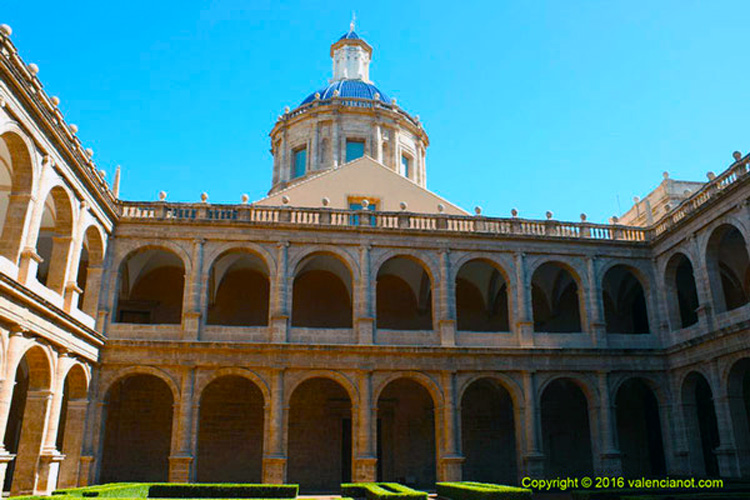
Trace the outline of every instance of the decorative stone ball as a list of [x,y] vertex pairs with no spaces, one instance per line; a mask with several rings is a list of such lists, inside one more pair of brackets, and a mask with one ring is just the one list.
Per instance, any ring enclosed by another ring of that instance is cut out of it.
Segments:
[[683,192],[683,194],[685,197],[689,197],[691,195],[691,191],[689,189],[685,189]]
[[361,203],[361,204],[363,208],[367,208],[369,205],[369,201],[367,199],[363,199]]
[[315,99],[318,100],[320,99],[321,95],[319,92],[316,92],[315,95]]
[[733,158],[737,161],[739,161],[742,157],[742,156],[741,152],[737,151],[736,151],[734,152],[733,153]]
[[664,171],[662,175],[663,175],[664,180],[669,179],[669,172],[665,171]]
[[512,218],[513,217],[517,217],[518,215],[518,210],[516,208],[512,208],[511,211]]
[[158,197],[160,201],[164,201],[166,199],[167,195],[167,193],[163,190],[158,193]]
[[249,196],[246,194],[242,194],[241,197],[242,204],[247,204],[249,200]]
[[102,177],[106,177],[106,173],[105,170],[101,169],[100,168],[99,173]]
[[445,208],[444,204],[440,203],[437,206],[438,212],[440,212],[440,213],[444,212]]
[[581,222],[585,222],[587,219],[587,214],[581,212],[580,217]]
[[328,206],[330,203],[330,199],[327,197],[323,197],[321,201],[323,206]]
[[546,211],[546,216],[547,220],[551,220],[553,216],[553,212],[551,211]]
[[612,224],[617,224],[619,222],[619,218],[615,215],[610,218]]
[[340,91],[337,89],[335,89],[333,93],[334,96],[337,97],[340,95]]
[[200,196],[200,198],[203,203],[207,203],[208,199],[209,198],[207,193],[206,192],[202,192]]
[[33,75],[37,75],[39,71],[39,69],[38,65],[34,63],[31,63],[27,65],[27,67],[28,71]]
[[396,98],[392,98],[391,100],[391,104],[394,105],[398,104],[397,103],[397,99]]
[[94,154],[94,152],[92,148],[86,148],[85,152],[89,158],[93,158]]
[[482,208],[480,206],[476,206],[474,209],[474,211],[476,215],[480,215],[482,211]]
[[415,115],[415,117],[414,117],[416,122],[420,122],[420,117],[419,115]]
[[51,96],[50,100],[55,107],[59,106],[60,102],[61,102],[59,97],[55,96]]
[[290,199],[287,195],[283,195],[281,199],[282,203],[285,205],[289,203]]
[[408,207],[408,206],[407,202],[403,201],[399,203],[399,205],[400,209],[405,211]]
[[289,113],[290,112],[290,108],[289,106],[285,106],[284,111],[285,113]]
[[374,100],[379,100],[380,98],[380,93],[376,92],[374,95]]
[[640,198],[638,196],[634,196],[633,199],[634,203],[638,203],[640,202]]
[[76,134],[78,131],[79,130],[77,125],[75,124],[70,124],[69,127],[70,131],[74,134]]
[[716,176],[714,172],[713,171],[709,171],[707,174],[707,177],[709,181],[710,181],[714,180]]
[[665,211],[669,212],[671,209],[672,208],[670,204],[666,204],[665,207]]
[[12,28],[7,24],[0,24],[0,32],[7,37],[10,37],[12,34]]

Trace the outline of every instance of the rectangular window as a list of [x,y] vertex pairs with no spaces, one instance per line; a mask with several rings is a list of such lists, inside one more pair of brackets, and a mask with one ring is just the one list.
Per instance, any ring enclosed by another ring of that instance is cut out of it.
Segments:
[[409,178],[409,174],[410,160],[406,155],[402,155],[401,160],[401,174],[405,177]]
[[364,150],[365,142],[361,140],[355,140],[347,139],[346,144],[346,161],[347,163],[363,156],[364,156]]
[[302,148],[293,152],[293,177],[295,178],[300,177],[305,175],[306,169],[306,148]]
[[[361,199],[350,199],[349,204],[349,210],[362,210],[377,211],[377,201],[370,201],[366,209],[363,207]],[[349,223],[352,225],[360,225],[360,219],[359,215],[350,215],[350,219]],[[377,221],[374,215],[369,217],[369,225],[375,226]]]

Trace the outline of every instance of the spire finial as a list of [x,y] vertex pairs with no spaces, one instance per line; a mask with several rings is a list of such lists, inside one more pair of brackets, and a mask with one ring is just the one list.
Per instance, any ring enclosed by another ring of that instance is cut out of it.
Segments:
[[349,33],[354,32],[355,28],[356,15],[354,11],[352,13],[352,18],[350,24],[350,28]]

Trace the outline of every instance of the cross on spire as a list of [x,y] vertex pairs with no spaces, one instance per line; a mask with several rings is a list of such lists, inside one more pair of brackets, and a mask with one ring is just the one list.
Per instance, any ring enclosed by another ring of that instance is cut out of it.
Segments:
[[354,11],[353,10],[352,17],[350,24],[350,32],[354,32],[355,28],[356,15]]

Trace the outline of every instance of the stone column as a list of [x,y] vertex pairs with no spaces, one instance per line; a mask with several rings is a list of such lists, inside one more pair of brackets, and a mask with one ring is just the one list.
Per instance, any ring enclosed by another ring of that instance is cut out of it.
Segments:
[[47,422],[53,392],[45,388],[40,390],[28,390],[27,397],[21,428],[21,432],[13,480],[11,487],[11,495],[22,495],[35,494],[37,479],[37,465],[40,457],[44,433],[45,422]]
[[600,404],[598,408],[599,413],[600,431],[600,460],[602,473],[609,476],[618,476],[622,475],[622,467],[621,454],[617,445],[617,435],[616,412],[610,398],[608,379],[608,374],[605,372],[598,372],[598,387],[600,395]]
[[377,123],[375,129],[375,153],[374,157],[378,162],[383,163],[383,144],[382,129],[381,124]]
[[541,425],[541,410],[537,395],[537,377],[535,372],[523,372],[523,382],[525,402],[524,403],[524,424],[526,449],[525,450],[523,467],[527,476],[537,478],[544,476],[544,463],[545,457],[542,452]]
[[285,424],[284,391],[284,371],[280,369],[271,374],[271,398],[268,416],[265,420],[264,438],[263,477],[263,482],[269,484],[283,484],[286,480],[287,450],[287,445]]
[[282,182],[288,182],[291,178],[291,165],[290,150],[288,138],[288,131],[286,127],[285,127],[282,134],[282,147],[281,156],[282,160],[281,165],[281,178]]
[[4,256],[14,263],[18,263],[21,250],[24,246],[24,234],[28,217],[30,212],[29,207],[33,207],[35,200],[29,193],[10,193],[9,200],[5,220],[0,239],[0,255]]
[[439,262],[440,266],[437,287],[439,293],[438,298],[438,307],[436,313],[438,320],[438,327],[440,334],[440,341],[442,346],[456,346],[456,322],[453,305],[453,293],[454,287],[450,277],[450,250],[446,248],[439,250]]
[[357,282],[356,292],[358,299],[358,305],[356,312],[355,326],[357,330],[357,336],[359,344],[366,345],[372,345],[375,341],[375,320],[372,308],[372,293],[370,277],[370,257],[371,245],[367,244],[362,244],[360,248],[359,262],[360,266],[360,273]]
[[720,383],[721,379],[720,368],[715,358],[711,364],[711,386],[719,433],[720,445],[715,451],[719,467],[720,476],[730,478],[740,478],[740,470],[733,424],[731,414],[730,402],[727,391],[727,387]]
[[698,319],[703,331],[708,331],[713,330],[714,318],[714,310],[713,306],[718,298],[712,298],[711,283],[709,279],[709,273],[706,264],[706,259],[697,241],[695,234],[690,234],[689,240],[693,248],[693,255],[698,256],[692,261],[694,277],[698,298],[699,306],[697,310]]
[[64,290],[64,286],[66,278],[66,272],[68,268],[68,261],[71,251],[72,238],[69,236],[53,236],[53,244],[51,257],[46,286],[50,289],[62,295]]
[[[10,329],[7,346],[6,372],[0,384],[0,431],[4,437],[6,431],[15,383],[16,369],[20,355],[20,351],[23,346],[25,329],[19,326],[15,326]],[[3,488],[8,464],[15,458],[15,455],[8,453],[4,447],[4,442],[0,439],[0,492]]]
[[40,494],[49,494],[55,489],[61,461],[65,458],[57,449],[56,444],[58,434],[64,394],[64,386],[68,355],[64,354],[57,358],[57,367],[53,383],[51,400],[39,460],[39,470],[37,476],[37,483],[35,491]]
[[83,304],[79,305],[82,311],[92,317],[96,317],[100,293],[102,286],[103,265],[93,266],[89,265],[87,272],[87,276],[83,300]]
[[310,145],[310,153],[308,161],[308,165],[307,174],[312,172],[320,169],[319,158],[319,144],[320,126],[317,120],[312,125]]
[[533,327],[534,327],[533,316],[531,309],[531,284],[527,281],[526,272],[526,258],[524,253],[516,252],[514,256],[516,283],[515,333],[521,346],[526,347],[530,347],[534,346]]
[[361,371],[358,377],[358,385],[360,400],[356,409],[358,413],[357,417],[356,438],[356,455],[354,461],[353,473],[352,477],[354,482],[373,482],[377,480],[377,458],[375,449],[377,436],[377,415],[372,403],[372,374],[368,371]]
[[331,149],[332,153],[332,160],[333,168],[336,168],[340,163],[341,156],[340,133],[340,121],[339,117],[338,112],[334,112],[334,120],[331,127],[332,131]]
[[43,261],[43,258],[37,254],[34,248],[28,247],[22,251],[20,255],[18,279],[19,282],[24,285],[28,285],[32,280],[36,280],[37,273],[39,264]]
[[191,274],[185,276],[183,304],[182,306],[183,314],[182,322],[183,330],[183,338],[186,340],[196,340],[200,338],[200,332],[202,319],[203,315],[201,309],[202,302],[201,297],[203,290],[203,282],[202,277],[204,245],[206,240],[202,238],[197,238],[193,240],[193,245],[191,259],[193,265],[191,270]]
[[66,488],[78,487],[79,467],[83,442],[85,418],[88,405],[88,400],[84,399],[68,401],[63,447],[62,451],[65,457],[61,465],[58,483],[57,487],[61,489]]
[[190,368],[182,372],[180,392],[180,400],[174,405],[173,416],[171,450],[169,458],[169,482],[186,483],[191,480],[191,466],[194,458],[191,447],[192,440],[191,435],[192,427],[193,395],[195,383],[195,368]]
[[288,281],[287,270],[289,241],[284,241],[277,244],[277,265],[276,274],[271,284],[271,295],[272,299],[270,323],[271,335],[271,341],[277,343],[287,343],[289,323],[289,314],[287,302],[288,288]]
[[438,447],[442,441],[443,452],[439,457],[439,481],[461,481],[462,473],[462,465],[465,460],[461,453],[460,436],[460,424],[456,407],[456,372],[442,372],[442,380],[444,403],[442,410],[443,414],[441,434],[442,439],[438,439]]
[[588,323],[589,333],[593,344],[599,347],[607,347],[607,340],[606,325],[603,316],[601,295],[596,276],[597,260],[597,256],[587,256],[586,261],[588,288],[586,295],[586,308],[588,312]]

